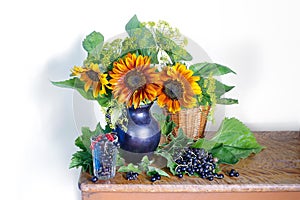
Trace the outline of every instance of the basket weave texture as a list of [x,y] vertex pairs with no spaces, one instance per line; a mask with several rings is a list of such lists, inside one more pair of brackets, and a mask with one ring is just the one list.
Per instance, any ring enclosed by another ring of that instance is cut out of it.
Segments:
[[172,133],[175,136],[177,136],[179,127],[180,128],[182,128],[183,132],[190,138],[196,140],[200,138],[204,138],[205,136],[205,129],[207,122],[207,117],[209,113],[210,109],[210,106],[201,106],[199,107],[187,109],[183,109],[176,113],[171,113],[164,109],[164,114],[170,116],[171,120],[175,122],[177,126],[174,129]]

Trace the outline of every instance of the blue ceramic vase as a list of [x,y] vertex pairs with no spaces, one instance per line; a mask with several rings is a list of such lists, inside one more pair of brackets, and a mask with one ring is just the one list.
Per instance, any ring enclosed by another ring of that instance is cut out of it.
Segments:
[[125,132],[119,127],[116,128],[116,130],[121,149],[127,152],[127,158],[131,156],[136,158],[141,156],[150,154],[155,151],[159,143],[161,135],[160,127],[158,121],[151,115],[150,109],[153,103],[149,104],[143,105],[135,109],[131,107],[127,109],[127,114],[128,120],[127,131]]

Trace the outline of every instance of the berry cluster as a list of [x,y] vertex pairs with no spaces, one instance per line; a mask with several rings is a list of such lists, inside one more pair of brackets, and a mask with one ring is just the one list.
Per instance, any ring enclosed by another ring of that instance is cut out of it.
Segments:
[[153,174],[150,179],[152,183],[153,182],[154,182],[161,179],[161,176],[157,173],[155,174]]
[[126,179],[129,180],[136,180],[138,176],[138,173],[130,171],[131,172],[127,172],[125,176]]
[[175,162],[177,165],[175,169],[176,175],[180,178],[182,178],[184,174],[188,173],[190,175],[197,175],[202,178],[204,179],[208,179],[210,181],[214,180],[214,178],[223,179],[225,175],[221,174],[218,174],[214,171],[216,171],[216,165],[217,159],[214,159],[211,153],[206,152],[205,149],[199,148],[192,148],[188,147],[190,148],[185,148],[181,149],[175,153],[174,158]]
[[91,143],[91,148],[93,156],[93,160],[94,174],[97,178],[102,179],[107,179],[114,176],[116,168],[115,164],[116,162],[117,148],[119,147],[119,143],[117,141],[117,136],[114,134],[108,133],[110,134],[103,134],[93,137]]
[[118,147],[120,146],[120,143],[116,141],[115,141],[117,137],[116,135],[111,133],[106,133],[108,134],[101,134],[97,136],[95,136],[92,140],[90,148],[92,150],[94,150],[96,144],[100,142],[101,141],[103,143],[107,141],[113,142],[114,145]]
[[239,173],[234,169],[231,169],[228,174],[230,177],[239,177]]

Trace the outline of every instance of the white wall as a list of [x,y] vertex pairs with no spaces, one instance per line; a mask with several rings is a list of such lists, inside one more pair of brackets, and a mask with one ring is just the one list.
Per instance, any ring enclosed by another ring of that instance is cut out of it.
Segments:
[[240,105],[226,107],[226,116],[235,116],[244,122],[253,130],[300,130],[299,62],[300,42],[299,10],[300,4],[298,0],[260,0],[244,1],[240,0],[216,1],[158,1],[154,0],[148,1],[71,1],[53,0],[49,1],[20,0],[0,2],[0,23],[1,87],[1,159],[1,193],[8,199],[80,199],[77,184],[79,170],[67,170],[71,155],[76,149],[73,143],[78,134],[77,125],[74,121],[73,106],[73,91],[53,87],[48,80],[61,80],[67,78],[71,66],[80,64],[86,55],[81,47],[81,40],[93,30],[100,31],[107,39],[123,32],[125,23],[135,14],[143,21],[164,19],[180,29],[182,33],[192,39],[204,49],[213,61],[229,66],[237,72],[238,76],[230,76],[225,78],[226,83],[236,85],[235,89],[230,93],[229,97],[238,97]]

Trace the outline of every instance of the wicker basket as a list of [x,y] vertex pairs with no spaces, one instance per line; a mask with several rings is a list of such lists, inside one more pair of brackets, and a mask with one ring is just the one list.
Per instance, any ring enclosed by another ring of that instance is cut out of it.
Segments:
[[175,137],[177,135],[179,127],[180,128],[182,128],[183,132],[190,138],[196,140],[200,138],[204,138],[205,129],[207,121],[207,117],[209,113],[210,109],[210,106],[201,106],[199,107],[187,109],[183,109],[178,112],[174,114],[169,112],[165,109],[164,108],[164,113],[165,115],[169,115],[172,121],[174,121],[177,125],[174,129],[172,133]]

